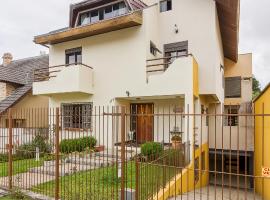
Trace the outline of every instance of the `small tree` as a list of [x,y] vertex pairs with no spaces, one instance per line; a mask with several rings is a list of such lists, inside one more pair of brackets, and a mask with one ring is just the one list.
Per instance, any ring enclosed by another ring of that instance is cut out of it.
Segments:
[[261,91],[261,87],[259,82],[253,74],[252,81],[252,85],[253,95],[253,99],[257,97],[260,93]]

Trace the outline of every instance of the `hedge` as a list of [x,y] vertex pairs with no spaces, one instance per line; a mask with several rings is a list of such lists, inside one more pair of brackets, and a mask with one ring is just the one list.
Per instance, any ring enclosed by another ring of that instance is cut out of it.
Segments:
[[159,157],[162,153],[163,152],[163,148],[161,144],[157,142],[148,142],[144,144],[141,147],[141,151],[142,155],[148,158],[149,159],[155,159]]
[[63,153],[81,152],[85,150],[87,148],[93,149],[96,145],[97,144],[97,140],[93,137],[89,136],[91,137],[85,137],[73,139],[65,139],[60,142],[60,152]]

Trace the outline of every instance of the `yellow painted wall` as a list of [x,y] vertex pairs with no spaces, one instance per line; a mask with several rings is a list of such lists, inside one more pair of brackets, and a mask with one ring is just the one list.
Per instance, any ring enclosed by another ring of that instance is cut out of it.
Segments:
[[[180,195],[188,192],[193,190],[198,188],[207,186],[208,185],[209,175],[209,153],[208,144],[206,143],[201,146],[201,148],[196,149],[195,154],[195,159],[198,158],[200,163],[199,165],[201,171],[201,161],[202,163],[201,156],[201,152],[205,152],[205,172],[199,171],[199,176],[200,178],[194,187],[194,164],[193,162],[185,169],[179,174],[170,181],[164,189],[165,190],[161,189],[157,196],[154,197],[154,199],[159,200],[165,200],[170,197],[172,197],[175,195]],[[175,190],[176,187],[176,192]]]
[[[269,146],[270,138],[270,116],[265,116],[263,120],[263,116],[257,116],[255,120],[255,175],[257,176],[261,176],[262,174],[262,167],[270,167],[270,144]],[[255,113],[258,114],[263,114],[263,109],[265,114],[270,114],[270,87],[268,87],[265,91],[255,102]],[[270,200],[270,179],[265,178],[264,181],[264,188],[262,178],[256,178],[255,184],[256,192],[262,195],[264,192],[264,198],[268,200],[269,198]],[[264,104],[264,110],[263,108],[263,103]],[[264,158],[263,155],[263,150],[264,152]],[[264,120],[264,125],[263,126],[263,122]],[[264,159],[264,164],[263,161],[263,157]]]
[[195,97],[199,97],[199,78],[198,65],[197,61],[193,58],[193,89],[194,95]]

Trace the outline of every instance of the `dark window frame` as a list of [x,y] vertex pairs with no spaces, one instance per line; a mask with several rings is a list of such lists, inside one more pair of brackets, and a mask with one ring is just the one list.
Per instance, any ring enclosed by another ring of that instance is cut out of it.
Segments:
[[[63,124],[64,129],[92,129],[92,121],[93,107],[93,103],[91,102],[85,102],[83,103],[62,103],[61,105],[63,113]],[[88,110],[89,114],[83,114],[83,112],[87,112]]]
[[[75,64],[82,63],[82,49],[81,47],[77,47],[79,48],[67,49],[65,52],[65,63],[66,65]],[[70,62],[70,57],[73,56],[74,56],[74,63]],[[79,56],[81,57],[79,60]]]
[[[161,0],[160,3],[160,10],[161,14],[163,12],[171,11],[172,9],[172,0]],[[166,8],[163,10],[164,7],[163,6],[165,3],[166,5],[165,4]]]
[[[164,47],[164,57],[169,57],[178,56],[180,57],[181,55],[186,56],[189,54],[188,49],[188,40],[185,41],[184,41],[173,43],[165,44]],[[166,65],[165,64],[165,69],[169,67],[169,65],[170,64],[173,63],[176,58],[169,58],[164,60],[166,61],[164,62],[168,63],[170,63]],[[176,55],[171,55],[174,54]]]
[[241,98],[242,96],[242,80],[241,76],[236,76],[234,77],[226,77],[225,80],[225,92],[224,90],[225,94],[225,98]]
[[157,54],[157,48],[155,44],[151,41],[150,42],[150,53],[154,56],[158,55]]
[[[99,22],[100,21],[110,19],[126,14],[128,10],[128,6],[126,5],[125,1],[120,1],[120,2],[109,4],[111,5],[105,5],[99,8],[95,9],[87,10],[79,13],[78,16],[76,23],[76,26],[82,26],[81,19],[82,16],[87,13],[87,14],[89,17],[89,23],[83,25],[87,25]],[[109,8],[110,8],[111,12],[111,16],[107,17],[105,17],[105,14],[109,14],[104,11]],[[93,18],[97,19],[93,21]],[[123,9],[125,9],[124,13],[123,10]]]
[[224,125],[227,126],[232,126],[232,127],[240,125],[239,124],[239,118],[238,113],[239,115],[240,106],[236,105],[226,106],[225,104],[224,109],[226,114],[230,114],[226,116],[225,117]]

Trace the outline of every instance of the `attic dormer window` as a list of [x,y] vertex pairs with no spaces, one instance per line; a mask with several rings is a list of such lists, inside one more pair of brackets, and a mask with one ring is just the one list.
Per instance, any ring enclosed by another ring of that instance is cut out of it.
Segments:
[[77,25],[77,26],[81,26],[97,22],[105,19],[109,19],[122,15],[126,14],[128,10],[127,9],[126,4],[123,2],[119,2],[113,4],[107,5],[103,7],[99,7],[98,9],[92,9],[85,11],[83,11],[78,14]]

